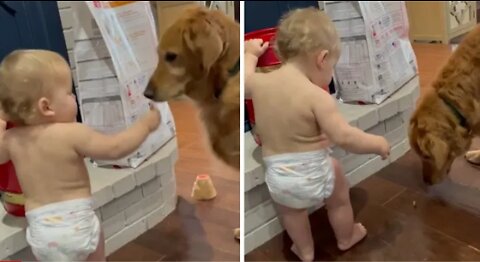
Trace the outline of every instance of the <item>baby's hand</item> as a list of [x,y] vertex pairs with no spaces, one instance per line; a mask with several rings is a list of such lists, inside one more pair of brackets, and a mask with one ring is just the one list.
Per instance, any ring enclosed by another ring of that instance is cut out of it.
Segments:
[[157,108],[154,104],[150,104],[150,110],[142,117],[142,121],[147,125],[150,131],[151,132],[157,129],[160,123],[161,118],[160,113]]
[[245,53],[248,54],[248,53],[253,55],[257,57],[259,57],[264,54],[267,49],[269,45],[269,42],[263,42],[263,40],[261,39],[250,39],[252,40],[247,40],[245,43]]
[[377,140],[376,142],[378,146],[378,153],[376,153],[382,157],[382,160],[386,160],[389,157],[390,153],[390,146],[388,142],[384,137],[378,136],[377,135]]

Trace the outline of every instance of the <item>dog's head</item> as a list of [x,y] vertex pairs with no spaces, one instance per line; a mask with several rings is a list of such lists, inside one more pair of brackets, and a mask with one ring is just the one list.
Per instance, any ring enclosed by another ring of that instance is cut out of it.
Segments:
[[222,54],[224,47],[224,41],[221,28],[216,20],[212,18],[211,11],[201,7],[197,7],[188,10],[171,26],[164,33],[160,41],[158,49],[159,61],[157,67],[150,80],[145,92],[145,96],[155,101],[165,101],[179,96],[188,92],[187,88],[187,84],[192,81],[199,80],[208,75],[210,70]]
[[471,138],[467,130],[455,124],[456,123],[447,117],[448,112],[444,112],[441,107],[437,107],[437,114],[430,111],[423,111],[420,107],[410,121],[409,132],[409,138],[411,147],[420,157],[422,161],[422,173],[424,182],[429,185],[440,183],[449,172],[453,162],[456,158],[469,149],[471,142]]

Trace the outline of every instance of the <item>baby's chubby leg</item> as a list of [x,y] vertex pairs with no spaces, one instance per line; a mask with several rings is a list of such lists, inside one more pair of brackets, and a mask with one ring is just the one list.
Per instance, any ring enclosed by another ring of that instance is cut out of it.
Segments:
[[353,212],[349,196],[349,184],[337,160],[332,158],[332,163],[334,168],[335,178],[335,183],[333,193],[325,202],[330,223],[335,233],[339,250],[346,250],[352,247],[366,236],[367,232],[361,223],[354,223]]
[[314,245],[309,221],[308,216],[308,211],[305,209],[294,209],[278,204],[276,204],[278,212],[282,221],[282,223],[288,234],[293,241],[292,250],[302,261],[313,261],[314,255]]
[[99,242],[97,248],[95,252],[91,253],[88,257],[86,261],[106,261],[105,255],[105,251],[104,246],[105,242],[104,238],[103,229],[100,234]]

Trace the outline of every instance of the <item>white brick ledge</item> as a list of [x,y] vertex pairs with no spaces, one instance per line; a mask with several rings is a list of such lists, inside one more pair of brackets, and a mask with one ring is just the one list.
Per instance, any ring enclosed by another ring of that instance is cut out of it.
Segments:
[[[174,137],[139,167],[135,169],[129,168],[121,169],[97,168],[87,161],[87,166],[92,186],[92,191],[95,202],[97,216],[100,218],[106,241],[106,256],[117,250],[160,222],[175,209],[177,199],[174,167],[178,158],[177,141]],[[6,214],[2,206],[0,210],[0,259],[34,260],[25,238],[25,232],[26,222],[24,218],[17,218]]]
[[[366,132],[384,136],[392,146],[391,154],[388,160],[382,161],[379,156],[371,155],[358,155],[349,153],[338,147],[333,148],[333,156],[340,160],[351,186],[355,186],[362,181],[377,172],[402,156],[410,149],[407,136],[408,123],[420,91],[418,75],[416,76],[380,105],[357,105],[338,103],[339,109],[349,123],[360,128]],[[245,133],[245,140],[245,234],[245,253],[249,252],[266,242],[284,230],[278,219],[265,183],[264,171],[261,158],[261,151],[250,133]],[[315,211],[322,206],[311,209]]]

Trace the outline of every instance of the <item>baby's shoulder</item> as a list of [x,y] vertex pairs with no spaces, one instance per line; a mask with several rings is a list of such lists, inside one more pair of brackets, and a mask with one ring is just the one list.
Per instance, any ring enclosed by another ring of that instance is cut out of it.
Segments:
[[47,129],[48,134],[51,135],[56,136],[60,138],[60,137],[64,140],[71,140],[75,138],[79,132],[83,124],[74,122],[70,123],[55,123],[50,125]]

